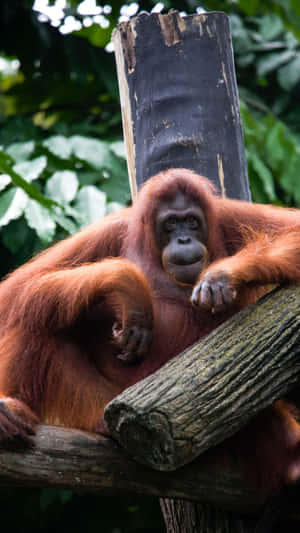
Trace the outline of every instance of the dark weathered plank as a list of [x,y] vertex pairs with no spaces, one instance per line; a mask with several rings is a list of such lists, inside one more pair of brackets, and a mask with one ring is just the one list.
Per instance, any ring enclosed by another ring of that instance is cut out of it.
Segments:
[[133,197],[141,184],[158,171],[172,167],[183,167],[192,169],[212,180],[224,196],[250,199],[239,109],[228,17],[222,12],[200,14],[183,17],[173,11],[166,14],[142,14],[128,22],[121,23],[115,31],[114,36],[120,91],[124,134],[127,150],[129,171]]

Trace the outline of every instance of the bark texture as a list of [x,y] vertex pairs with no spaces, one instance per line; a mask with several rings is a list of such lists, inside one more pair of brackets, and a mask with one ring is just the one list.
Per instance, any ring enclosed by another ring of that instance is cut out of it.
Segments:
[[105,408],[105,419],[112,434],[135,459],[154,468],[162,470],[173,470],[189,462],[202,453],[235,433],[260,411],[272,403],[300,381],[300,286],[277,289],[254,304],[243,310],[214,331],[210,335],[175,358],[154,374],[125,391]]
[[35,437],[35,446],[24,453],[0,450],[0,485],[69,489],[77,491],[98,491],[107,493],[124,492],[132,492],[161,497],[169,497],[210,502],[216,505],[240,511],[253,512],[264,502],[258,500],[257,495],[251,488],[246,486],[239,472],[235,470],[225,470],[217,457],[202,461],[197,461],[176,472],[161,473],[137,463],[132,459],[112,440],[98,435],[76,430],[53,426],[40,426]]
[[237,514],[226,513],[222,510],[206,504],[199,504],[195,505],[193,502],[183,501],[176,501],[164,498],[160,500],[161,508],[167,527],[167,533],[195,533],[199,532],[208,533],[212,531],[220,533],[252,533],[256,523],[256,519],[242,517]]

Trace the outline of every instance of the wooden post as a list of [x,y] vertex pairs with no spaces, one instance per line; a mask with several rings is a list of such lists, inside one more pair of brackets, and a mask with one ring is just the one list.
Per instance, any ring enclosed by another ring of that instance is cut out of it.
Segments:
[[114,41],[119,83],[124,134],[133,200],[141,184],[159,171],[172,167],[183,167],[192,169],[212,180],[223,195],[248,200],[250,196],[241,127],[228,17],[220,12],[181,17],[176,11],[168,14],[142,14],[128,22],[121,23],[114,33]]
[[[138,187],[147,179],[161,170],[173,167],[182,167],[193,169],[211,179],[222,195],[246,200],[250,198],[239,110],[228,17],[223,13],[217,12],[183,17],[172,11],[166,15],[156,14],[142,14],[128,22],[120,24],[114,34],[114,38],[125,140],[132,196],[135,200]],[[219,531],[248,532],[253,530],[253,522],[237,520],[232,515],[222,511],[217,512],[206,506],[170,500],[161,503],[168,532],[211,533]]]

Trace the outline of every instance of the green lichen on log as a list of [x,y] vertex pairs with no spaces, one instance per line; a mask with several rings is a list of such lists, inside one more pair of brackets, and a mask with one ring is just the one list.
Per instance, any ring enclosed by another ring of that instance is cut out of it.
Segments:
[[236,432],[254,416],[300,382],[300,365],[300,286],[276,289],[223,324],[211,334],[175,358],[154,374],[125,391],[108,405],[105,411],[105,418],[112,434],[132,456],[142,463],[161,470],[173,470],[189,462],[211,447],[221,442]]

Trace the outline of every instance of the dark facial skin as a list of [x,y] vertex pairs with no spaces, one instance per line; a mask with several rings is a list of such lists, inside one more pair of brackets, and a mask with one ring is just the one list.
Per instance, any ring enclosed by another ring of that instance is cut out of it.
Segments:
[[176,282],[182,284],[194,284],[207,262],[207,238],[208,234],[207,225],[204,213],[202,209],[188,197],[181,193],[178,193],[172,202],[167,202],[162,204],[157,217],[156,226],[156,233],[160,249],[162,252],[162,260],[163,266],[167,274]]

